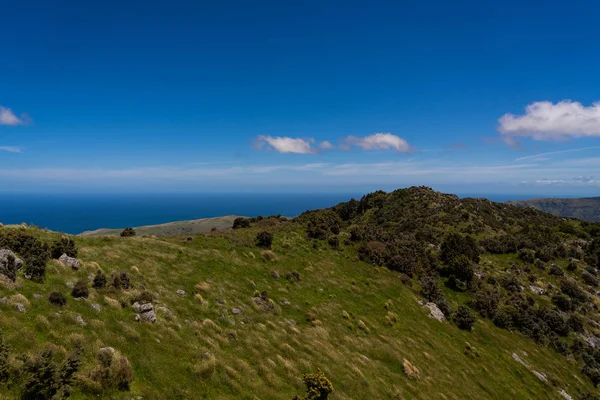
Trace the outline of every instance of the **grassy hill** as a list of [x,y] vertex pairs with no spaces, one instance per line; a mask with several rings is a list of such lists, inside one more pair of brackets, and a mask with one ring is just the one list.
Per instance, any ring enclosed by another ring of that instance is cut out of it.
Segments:
[[[179,221],[162,224],[134,227],[138,236],[169,236],[197,234],[207,232],[214,228],[221,230],[224,229],[229,229],[233,226],[233,222],[237,216],[223,216],[225,217],[206,218],[202,219]],[[86,231],[79,234],[79,236],[88,237],[111,236],[119,236],[123,228],[118,229],[100,229],[92,231]]]
[[[595,280],[598,264],[599,225],[558,218],[532,209],[441,194],[425,188],[411,188],[389,193],[378,192],[327,210],[310,211],[290,221],[277,218],[253,219],[248,228],[195,234],[190,242],[181,237],[67,237],[45,230],[21,226],[0,227],[0,248],[11,247],[27,264],[15,279],[0,280],[0,328],[10,349],[6,358],[0,348],[0,398],[19,398],[45,382],[58,386],[67,381],[73,399],[93,398],[196,399],[290,399],[295,395],[304,396],[303,374],[322,370],[335,389],[329,399],[564,399],[567,393],[575,399],[598,394],[590,377],[597,370],[595,350],[582,339],[584,334],[591,341],[600,331]],[[99,270],[108,278],[106,288],[89,288],[89,298],[76,299],[70,294],[78,279],[91,284]],[[156,323],[136,322],[136,303],[154,302]],[[51,258],[64,250],[77,256],[81,264],[77,270]],[[435,302],[447,317],[438,322],[419,301]],[[68,299],[63,307],[48,301],[52,292],[62,292]],[[270,233],[273,239],[270,250],[256,246],[257,235],[267,241]],[[570,306],[558,310],[554,297],[562,296]],[[112,347],[116,353],[107,367],[105,347]],[[70,379],[55,378],[76,369]],[[471,329],[468,315],[477,317]]]
[[534,207],[542,211],[550,213],[558,216],[576,218],[592,222],[600,222],[600,197],[594,197],[590,198],[545,198],[508,202],[511,204],[519,206],[527,206]]

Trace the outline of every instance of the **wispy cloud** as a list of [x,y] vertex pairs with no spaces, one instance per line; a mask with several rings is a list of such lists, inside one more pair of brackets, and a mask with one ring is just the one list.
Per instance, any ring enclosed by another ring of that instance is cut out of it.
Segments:
[[348,136],[342,141],[349,146],[356,146],[365,150],[383,150],[392,149],[400,153],[407,153],[413,150],[406,140],[390,133],[376,133],[365,137]]
[[555,155],[574,152],[578,152],[595,149],[600,149],[600,146],[592,146],[590,147],[586,147],[582,148],[572,149],[557,151],[540,153],[522,157],[516,158],[515,161],[520,161],[533,159],[540,160],[545,160],[549,159],[545,156]]
[[320,143],[319,147],[323,150],[327,150],[334,149],[335,147],[331,142],[327,141],[324,141]]
[[516,137],[527,137],[537,140],[562,140],[581,137],[600,137],[600,101],[586,107],[578,102],[566,100],[555,104],[548,101],[535,102],[527,106],[523,115],[506,114],[499,118],[499,131],[507,143],[514,144]]
[[21,118],[17,117],[11,109],[1,106],[0,107],[0,125],[10,125],[12,126],[17,125],[21,125],[25,124],[25,122],[24,118]]
[[314,153],[317,151],[310,144],[315,141],[312,139],[308,139],[284,137],[276,137],[260,135],[257,138],[259,148],[263,147],[266,145],[270,148],[280,153],[288,153],[307,154]]
[[22,153],[22,149],[20,147],[12,146],[0,146],[0,151],[2,151],[14,153]]

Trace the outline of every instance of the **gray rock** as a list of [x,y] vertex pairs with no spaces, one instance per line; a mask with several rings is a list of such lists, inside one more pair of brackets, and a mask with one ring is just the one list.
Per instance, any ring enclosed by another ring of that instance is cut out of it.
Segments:
[[518,354],[514,353],[513,352],[512,357],[516,362],[517,362],[526,367],[528,367],[527,366],[524,361],[520,358]]
[[67,287],[72,289],[74,287],[74,283],[72,282],[66,282],[66,285]]
[[33,299],[37,300],[43,297],[41,294],[37,293],[32,295]]
[[234,314],[241,314],[242,312],[242,310],[238,308],[232,308],[231,312]]
[[558,391],[558,394],[566,400],[573,400],[571,396],[563,389],[564,390]]
[[112,347],[102,347],[104,348],[100,348],[98,352],[99,356],[101,354],[109,354],[111,357],[114,356],[115,352],[115,349]]
[[548,382],[545,374],[539,372],[534,370],[530,371],[541,381],[545,383],[547,383]]
[[91,307],[98,312],[102,311],[101,310],[101,308],[99,304],[93,303],[92,302]]
[[94,280],[94,275],[88,275],[88,280],[91,282],[95,281]]
[[154,307],[152,303],[145,303],[140,306],[140,312],[142,313],[146,313],[154,310]]
[[14,282],[16,280],[16,276],[17,272],[21,269],[23,265],[23,261],[17,257],[11,250],[5,249],[0,249],[0,274],[4,275]]
[[135,314],[135,321],[139,322],[141,319],[141,318],[140,314]]
[[212,355],[210,351],[208,351],[204,353],[201,356],[201,358],[207,360],[205,359],[210,359]]
[[14,303],[14,307],[18,310],[16,311],[22,312],[26,312],[26,309],[24,305],[20,303]]
[[182,297],[185,297],[186,296],[186,292],[180,289],[175,292]]
[[280,301],[281,305],[289,305],[291,304],[287,299],[283,299]]
[[265,302],[262,298],[258,297],[254,297],[253,300],[257,305],[263,305]]
[[446,319],[443,313],[438,307],[435,303],[429,302],[424,305],[424,307],[429,309],[430,313],[429,316],[439,321],[443,321]]
[[280,277],[279,273],[276,271],[272,271],[270,274],[272,278],[277,279],[281,278]]
[[155,323],[157,319],[157,318],[154,311],[152,310],[140,314],[140,320],[143,322],[148,322]]
[[595,348],[600,347],[600,338],[594,335],[590,334],[582,334],[581,337],[590,347]]
[[538,286],[534,285],[530,285],[529,287],[532,293],[539,295],[543,295],[544,293],[544,289]]
[[62,264],[67,266],[71,266],[72,269],[77,270],[80,268],[80,262],[77,258],[70,257],[65,254],[64,254],[60,256],[59,260]]
[[81,316],[82,315],[78,315],[76,319],[77,323],[81,326],[86,326],[87,324],[83,319]]
[[7,304],[9,301],[10,300],[6,297],[2,297],[1,299],[0,297],[0,304]]
[[132,310],[136,313],[140,313],[141,309],[141,304],[140,306],[139,302],[135,302],[132,306]]

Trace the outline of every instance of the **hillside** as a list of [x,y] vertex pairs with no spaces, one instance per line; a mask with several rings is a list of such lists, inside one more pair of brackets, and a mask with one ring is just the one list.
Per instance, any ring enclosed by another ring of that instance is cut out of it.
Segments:
[[600,197],[594,197],[590,198],[545,198],[507,202],[510,204],[527,207],[534,207],[542,211],[559,216],[579,219],[592,222],[600,222]]
[[[378,192],[327,209],[307,212],[292,220],[274,217],[246,220],[248,227],[183,236],[151,237],[97,237],[65,236],[30,226],[0,227],[0,249],[11,249],[25,264],[13,277],[15,260],[7,256],[0,264],[0,328],[9,351],[0,343],[0,383],[0,398],[69,398],[162,399],[280,399],[305,398],[303,375],[322,371],[334,387],[329,399],[597,399],[600,376],[600,353],[595,349],[600,331],[598,284],[600,225],[559,218],[536,210],[478,199],[462,199],[419,186],[390,193]],[[327,398],[328,381],[322,376],[311,399]],[[56,260],[64,252],[76,259]]]
[[[233,226],[233,222],[237,216],[223,216],[225,217],[206,218],[193,220],[179,221],[162,224],[134,227],[138,236],[170,236],[196,234],[208,232],[214,228],[221,230],[224,229],[229,229]],[[86,237],[113,236],[119,236],[124,227],[117,229],[100,229],[92,231],[86,231],[79,234],[79,236]]]

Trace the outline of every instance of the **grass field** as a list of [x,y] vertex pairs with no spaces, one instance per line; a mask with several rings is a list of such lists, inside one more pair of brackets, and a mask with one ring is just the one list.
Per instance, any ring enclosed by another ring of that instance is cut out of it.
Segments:
[[[0,287],[0,297],[26,296],[26,313],[19,312],[9,303],[0,305],[0,325],[14,353],[36,352],[49,347],[66,354],[76,340],[83,340],[85,361],[78,378],[86,391],[76,390],[73,399],[93,398],[196,399],[289,399],[304,392],[301,374],[322,369],[336,388],[330,399],[561,399],[561,389],[573,396],[593,390],[591,383],[579,374],[580,366],[516,333],[497,328],[488,321],[478,320],[472,333],[429,317],[428,310],[419,305],[418,287],[404,286],[396,273],[358,261],[352,245],[334,251],[321,241],[315,248],[298,224],[284,223],[270,228],[275,236],[271,255],[254,246],[254,237],[261,228],[221,231],[195,235],[191,242],[180,237],[75,237],[83,267],[76,272],[52,260],[45,283],[39,284],[18,277],[15,288]],[[86,381],[86,372],[92,368],[99,348],[111,345],[132,363],[135,379],[129,392],[102,392]],[[100,267],[106,274],[127,271],[135,288],[125,291],[90,289],[90,299],[74,302],[67,284],[94,274]],[[158,320],[155,324],[135,322],[130,301],[144,289],[155,294]],[[49,293],[59,290],[68,296],[68,304],[61,310],[47,301]],[[2,228],[24,230],[49,241],[61,236],[35,228]],[[269,307],[255,304],[254,295],[266,290]],[[0,398],[18,398],[18,388],[0,390]],[[404,373],[403,364],[407,359],[419,372],[409,377]],[[292,283],[285,275],[296,271],[302,280]],[[547,382],[540,380],[531,370],[546,374]],[[515,352],[528,367],[512,359]],[[461,296],[450,297],[451,302],[462,302]],[[84,318],[85,327],[77,323],[77,316]],[[92,302],[101,305],[99,312],[91,307]],[[176,293],[184,289],[185,297]],[[242,311],[234,315],[233,307]]]

